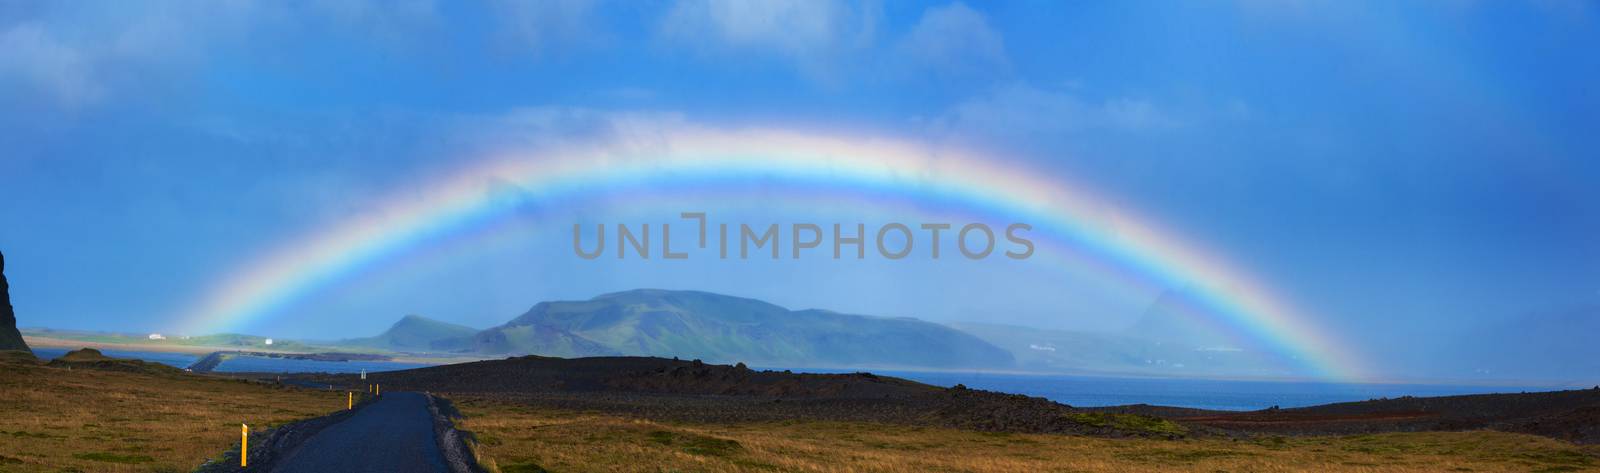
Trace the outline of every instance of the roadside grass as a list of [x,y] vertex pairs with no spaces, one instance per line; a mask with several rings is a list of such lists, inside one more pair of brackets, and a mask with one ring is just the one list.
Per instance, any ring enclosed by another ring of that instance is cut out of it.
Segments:
[[[560,410],[464,395],[449,396],[466,418],[456,424],[479,438],[475,453],[499,473],[611,471],[883,471],[887,472],[966,471],[982,472],[1047,471],[1129,472],[1150,471],[1210,472],[1345,471],[1351,472],[1520,471],[1600,471],[1600,446],[1581,446],[1537,436],[1487,431],[1406,433],[1316,437],[1262,437],[1246,440],[1208,438],[1173,440],[995,433],[868,423],[793,421],[726,425],[651,421],[603,413]],[[1125,420],[1109,417],[1084,421],[1116,422]]]
[[240,423],[249,423],[253,430],[325,414],[345,407],[344,393],[280,387],[190,375],[163,375],[78,369],[51,368],[32,363],[0,361],[0,472],[187,472],[220,453],[237,448]]

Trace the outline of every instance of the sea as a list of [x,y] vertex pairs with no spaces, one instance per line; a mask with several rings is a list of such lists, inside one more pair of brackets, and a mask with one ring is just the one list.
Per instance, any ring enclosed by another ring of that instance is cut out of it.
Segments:
[[[986,372],[932,372],[873,370],[875,374],[898,377],[937,386],[949,387],[960,383],[970,388],[1036,396],[1077,407],[1097,407],[1136,404],[1144,404],[1216,410],[1244,411],[1265,409],[1276,406],[1286,408],[1409,396],[1420,397],[1495,393],[1549,391],[1572,388],[1566,387],[1500,386],[1453,384],[1409,384],[1242,380],[1185,378],[1090,376],[1084,375],[992,373]],[[798,372],[842,373],[860,370],[797,370]]]
[[[1094,407],[1134,404],[1145,404],[1203,409],[1245,411],[1276,407],[1286,408],[1407,396],[1436,396],[1495,393],[1548,391],[1568,388],[1544,386],[1500,386],[1457,384],[1400,384],[1131,377],[943,371],[939,372],[873,370],[876,374],[898,377],[933,385],[948,387],[961,384],[969,388],[1037,396],[1077,407]],[[221,372],[314,372],[335,373],[380,372],[431,366],[427,364],[385,361],[319,361],[243,356],[237,356],[222,362],[216,369]],[[201,356],[192,354],[102,349],[106,356],[140,359],[184,369]],[[53,359],[70,350],[62,348],[39,348],[32,351],[42,359]],[[798,372],[825,373],[843,373],[857,370],[788,369]]]

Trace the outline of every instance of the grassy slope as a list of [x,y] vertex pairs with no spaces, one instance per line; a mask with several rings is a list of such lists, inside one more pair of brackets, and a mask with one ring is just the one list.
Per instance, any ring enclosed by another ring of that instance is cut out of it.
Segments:
[[1253,440],[1202,439],[1180,440],[1112,439],[1056,435],[1002,434],[933,428],[914,428],[863,423],[811,422],[754,423],[733,425],[664,423],[603,414],[572,412],[463,397],[455,403],[468,418],[458,425],[478,435],[480,457],[491,460],[502,473],[544,471],[724,471],[773,470],[786,471],[1316,471],[1407,472],[1440,471],[1600,471],[1600,447],[1583,447],[1535,436],[1494,432],[1410,433],[1338,437],[1264,438]]
[[240,422],[249,422],[254,430],[298,419],[322,415],[345,407],[344,394],[270,386],[189,375],[157,375],[77,369],[69,370],[25,363],[0,361],[0,472],[119,472],[190,471],[207,459],[237,447]]

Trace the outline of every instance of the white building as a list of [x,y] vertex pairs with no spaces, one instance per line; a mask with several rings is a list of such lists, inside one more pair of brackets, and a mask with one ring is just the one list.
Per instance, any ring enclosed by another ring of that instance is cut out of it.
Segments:
[[151,340],[163,340],[167,338],[161,334],[157,333],[153,333],[148,335],[148,339]]
[[271,345],[273,344],[273,340],[269,338],[268,338],[264,340],[264,344],[267,345]]

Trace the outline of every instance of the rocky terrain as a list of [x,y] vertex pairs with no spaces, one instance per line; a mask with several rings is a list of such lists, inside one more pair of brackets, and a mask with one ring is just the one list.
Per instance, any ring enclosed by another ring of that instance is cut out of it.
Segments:
[[1151,415],[1177,420],[1183,423],[1234,431],[1293,435],[1352,434],[1404,431],[1459,431],[1485,429],[1540,435],[1583,444],[1600,444],[1600,385],[1592,389],[1546,392],[1470,395],[1435,397],[1407,397],[1332,404],[1300,408],[1237,412],[1213,411],[1140,405],[1098,409],[1105,412]]
[[306,375],[289,381],[309,384],[359,386],[365,383],[379,383],[387,390],[412,390],[442,393],[450,397],[619,413],[651,418],[712,422],[776,421],[797,419],[876,422],[947,427],[999,432],[1068,433],[1111,436],[1176,437],[1188,434],[1188,428],[1150,416],[1088,412],[1041,398],[967,389],[960,386],[948,389],[869,373],[839,374],[809,374],[751,370],[742,365],[716,365],[695,361],[642,357],[603,357],[568,359],[528,356],[515,358],[370,374],[365,382],[349,375]]

